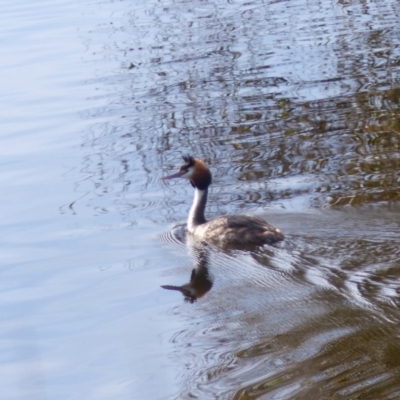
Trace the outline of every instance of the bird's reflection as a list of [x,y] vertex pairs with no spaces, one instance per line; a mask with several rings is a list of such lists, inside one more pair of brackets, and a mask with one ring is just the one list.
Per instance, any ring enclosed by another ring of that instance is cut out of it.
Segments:
[[196,261],[196,265],[191,274],[190,281],[182,286],[164,285],[160,286],[165,289],[180,291],[184,297],[185,302],[194,303],[198,299],[202,297],[212,288],[213,284],[212,280],[210,279],[208,267],[209,259],[209,250],[206,245],[199,245],[192,249],[194,253]]

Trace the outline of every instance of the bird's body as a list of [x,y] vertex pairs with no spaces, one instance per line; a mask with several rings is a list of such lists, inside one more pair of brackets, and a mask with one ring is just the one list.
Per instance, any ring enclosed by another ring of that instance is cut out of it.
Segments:
[[267,223],[264,219],[257,217],[245,215],[229,215],[217,217],[205,223],[188,230],[197,239],[215,243],[222,245],[239,245],[254,244],[256,245],[271,244],[284,239],[284,235],[278,229]]
[[217,217],[208,221],[205,218],[204,213],[207,201],[208,188],[212,181],[211,173],[203,161],[194,158],[190,156],[183,157],[185,162],[176,174],[162,178],[165,179],[171,179],[180,177],[189,179],[195,190],[194,200],[189,214],[187,227],[189,234],[193,235],[195,239],[224,246],[234,245],[255,245],[272,244],[284,239],[283,233],[279,230],[260,217],[244,215],[229,215]]

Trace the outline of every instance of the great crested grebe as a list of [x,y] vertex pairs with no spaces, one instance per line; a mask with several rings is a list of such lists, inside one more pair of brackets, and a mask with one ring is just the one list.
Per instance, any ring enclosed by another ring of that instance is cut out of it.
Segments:
[[284,240],[284,234],[279,230],[260,217],[243,215],[232,215],[220,216],[208,221],[205,218],[204,213],[206,205],[209,185],[212,183],[212,176],[210,171],[202,160],[188,156],[183,156],[184,164],[182,164],[177,173],[161,178],[164,180],[179,178],[183,178],[188,179],[195,190],[194,200],[189,215],[187,225],[188,232],[193,235],[196,239],[224,246],[235,245],[256,245],[271,244]]

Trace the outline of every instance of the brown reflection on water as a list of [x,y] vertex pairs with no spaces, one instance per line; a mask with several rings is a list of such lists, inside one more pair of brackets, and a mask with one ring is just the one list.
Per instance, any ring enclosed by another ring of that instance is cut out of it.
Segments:
[[[285,361],[264,379],[254,379],[253,383],[237,391],[233,397],[235,399],[267,398],[340,398],[351,399],[368,398],[372,399],[397,398],[399,394],[399,384],[398,369],[400,365],[400,342],[397,337],[397,328],[391,327],[370,317],[367,313],[347,309],[340,312],[335,312],[306,326],[274,340],[267,349],[254,350],[253,360],[263,356],[280,358]],[[304,355],[310,352],[310,347],[320,350],[312,354]],[[338,327],[335,321],[341,321],[342,327]],[[262,366],[255,374],[262,372]],[[245,358],[247,354],[238,354]]]
[[180,313],[185,321],[185,331],[173,339],[178,352],[175,356],[189,368],[181,376],[182,386],[179,398],[197,398],[246,399],[303,399],[314,398],[323,399],[396,398],[400,392],[400,340],[398,335],[400,324],[400,274],[398,270],[400,260],[398,208],[390,214],[376,208],[356,211],[292,214],[282,213],[273,217],[286,229],[285,222],[300,234],[288,236],[285,246],[246,251],[209,252],[208,272],[213,276],[213,290],[189,308],[181,308]]
[[[400,324],[399,247],[400,89],[400,9],[398,1],[258,1],[257,2],[195,1],[164,4],[142,1],[110,27],[101,27],[108,59],[117,59],[120,69],[106,80],[111,86],[122,81],[118,92],[110,94],[108,107],[90,111],[93,116],[109,117],[109,122],[95,125],[82,146],[85,153],[80,191],[87,191],[86,201],[97,213],[121,214],[131,222],[135,237],[142,241],[151,261],[158,243],[143,240],[186,219],[192,196],[191,188],[180,185],[163,187],[157,179],[173,168],[181,153],[200,157],[210,165],[214,178],[206,215],[251,211],[265,214],[264,207],[273,206],[266,218],[288,235],[283,247],[253,251],[211,252],[206,271],[200,264],[184,287],[198,302],[188,305],[179,301],[170,316],[182,320],[182,328],[168,339],[175,346],[173,356],[181,367],[177,377],[179,388],[176,398],[263,399],[317,399],[400,398],[399,333]],[[170,235],[163,244],[172,246],[178,255],[167,260],[174,266],[186,252]],[[338,212],[302,211],[322,206]],[[177,281],[186,283],[190,268]]]

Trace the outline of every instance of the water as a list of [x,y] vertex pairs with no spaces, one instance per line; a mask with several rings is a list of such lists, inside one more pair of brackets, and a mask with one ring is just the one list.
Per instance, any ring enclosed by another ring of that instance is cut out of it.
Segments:
[[[38,1],[33,5],[16,1],[3,4],[0,36],[2,43],[1,140],[1,219],[2,223],[0,360],[2,396],[8,399],[183,399],[187,398],[246,399],[367,398],[392,399],[400,397],[399,287],[399,148],[400,8],[396,1],[340,2],[297,1],[213,2],[56,2]],[[210,248],[193,248],[185,243],[184,226],[193,189],[182,181],[163,183],[158,178],[175,170],[186,152],[204,158],[214,175],[207,214],[250,213],[265,217],[287,234],[287,240],[279,246],[261,249],[224,251]],[[179,292],[163,290],[160,285],[187,285],[197,290],[198,302],[185,302]]]

